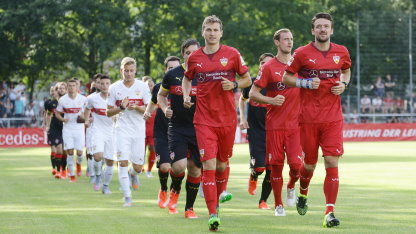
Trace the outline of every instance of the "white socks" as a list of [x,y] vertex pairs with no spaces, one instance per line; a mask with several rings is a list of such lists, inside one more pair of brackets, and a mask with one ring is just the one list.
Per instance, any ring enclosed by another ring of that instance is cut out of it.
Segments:
[[129,176],[128,173],[128,167],[121,167],[120,165],[119,170],[119,180],[121,188],[124,194],[124,197],[131,197],[130,182]]
[[91,160],[93,161],[93,167],[94,165],[93,169],[95,170],[92,170],[96,173],[93,173],[97,176],[100,176],[101,175],[102,167],[102,161],[96,162],[95,160]]
[[104,185],[108,186],[112,178],[113,174],[113,166],[106,166],[104,174],[103,185]]
[[91,176],[95,176],[95,172],[94,165],[95,160],[93,159],[87,159],[88,171],[90,175]]
[[81,164],[82,160],[82,154],[81,156],[77,156],[77,164]]
[[74,172],[74,155],[69,155],[68,153],[67,158],[67,167],[69,174],[69,176],[73,176],[75,175]]

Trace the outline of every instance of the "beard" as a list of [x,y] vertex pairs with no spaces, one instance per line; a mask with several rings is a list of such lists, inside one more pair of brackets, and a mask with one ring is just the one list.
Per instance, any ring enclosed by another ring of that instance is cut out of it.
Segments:
[[322,39],[318,36],[317,38],[316,36],[316,41],[321,42],[319,43],[324,43],[328,41],[330,38],[331,37],[328,37],[324,39]]

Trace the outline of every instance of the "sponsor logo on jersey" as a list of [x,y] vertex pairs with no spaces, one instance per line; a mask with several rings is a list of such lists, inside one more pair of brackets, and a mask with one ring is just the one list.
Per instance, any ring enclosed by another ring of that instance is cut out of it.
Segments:
[[315,64],[316,64],[316,59],[309,59],[309,61]]
[[225,67],[228,63],[228,59],[226,58],[221,58],[220,61],[221,65]]
[[337,65],[339,63],[340,59],[340,57],[336,55],[334,57],[333,55],[333,60]]
[[279,72],[275,72],[276,75],[281,76],[281,71]]
[[214,182],[204,182],[203,184],[206,186],[214,186],[215,185]]

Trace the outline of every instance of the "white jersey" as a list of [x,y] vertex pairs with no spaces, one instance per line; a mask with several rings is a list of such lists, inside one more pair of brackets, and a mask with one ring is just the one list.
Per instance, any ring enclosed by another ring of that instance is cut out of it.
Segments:
[[76,94],[76,95],[75,99],[70,98],[68,94],[66,94],[60,98],[58,102],[57,111],[64,113],[64,118],[69,120],[68,122],[64,123],[63,124],[63,129],[83,129],[85,124],[81,123],[77,123],[77,117],[81,115],[83,113],[87,103],[87,98],[84,96],[80,94]]
[[[109,96],[107,100],[107,105],[115,107],[119,107],[123,99],[127,97],[129,101],[129,104],[135,104],[139,106],[143,106],[149,104],[151,97],[149,86],[140,80],[135,79],[134,84],[129,88],[124,85],[123,81],[118,81],[112,84],[109,89]],[[124,132],[128,132],[135,136],[139,133],[145,134],[145,121],[142,114],[135,110],[129,110],[127,109],[119,113],[117,121],[115,127],[116,130],[120,130]]]
[[87,108],[91,110],[91,113],[93,121],[91,127],[95,133],[96,132],[103,133],[112,134],[113,122],[111,118],[106,115],[107,103],[107,99],[102,98],[102,97],[100,93],[96,93],[88,96],[88,101]]

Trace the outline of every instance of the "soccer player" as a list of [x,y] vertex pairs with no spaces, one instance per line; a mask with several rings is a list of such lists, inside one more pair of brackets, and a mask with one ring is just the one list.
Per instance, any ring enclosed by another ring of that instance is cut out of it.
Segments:
[[[91,125],[92,133],[92,146],[94,158],[93,170],[95,175],[93,188],[96,192],[100,189],[102,177],[101,174],[103,156],[105,160],[106,166],[104,174],[102,193],[105,194],[110,194],[109,184],[113,175],[114,152],[113,133],[113,120],[106,115],[108,92],[111,82],[110,77],[106,75],[102,75],[99,81],[94,85],[101,91],[94,95],[88,96],[88,102],[85,114],[85,121],[86,125]],[[92,116],[94,122],[90,123],[90,113]]]
[[52,172],[56,179],[60,179],[61,178],[62,156],[62,141],[63,143],[62,136],[62,122],[59,121],[55,115],[56,110],[60,96],[58,92],[58,86],[57,85],[50,87],[50,94],[52,98],[45,101],[44,108],[45,110],[44,121],[46,132],[47,130],[48,143],[51,147],[51,160],[53,169]]
[[[151,115],[155,110],[157,108],[157,112],[155,117],[154,128],[154,133],[155,149],[157,157],[157,163],[159,179],[161,188],[158,194],[158,206],[163,209],[167,207],[168,202],[169,202],[167,194],[168,187],[167,185],[168,181],[169,173],[171,169],[171,164],[172,160],[170,156],[168,145],[168,138],[167,134],[168,128],[168,120],[161,109],[157,107],[157,95],[160,89],[161,83],[157,83],[153,89],[151,103],[147,107],[144,117],[147,120],[151,118]],[[165,59],[164,63],[165,73],[171,69],[180,65],[180,59],[175,56],[169,56]]]
[[[156,155],[154,141],[154,124],[156,115],[156,111],[154,111],[149,119],[146,120],[146,144],[148,151],[148,164],[146,174],[148,178],[153,177],[151,171],[156,160]],[[150,92],[153,92],[153,87],[154,89],[155,84],[151,76],[144,76],[143,78],[142,76],[142,81],[146,83],[149,86]]]
[[[266,125],[266,162],[271,169],[270,180],[275,200],[275,216],[286,216],[282,200],[282,195],[283,179],[282,174],[284,162],[286,156],[290,169],[289,173],[290,179],[287,185],[287,198],[286,205],[290,206],[294,206],[295,202],[295,184],[299,177],[299,169],[302,163],[302,150],[300,144],[299,115],[300,109],[300,102],[299,89],[288,87],[284,85],[282,80],[287,64],[291,58],[291,52],[293,45],[293,36],[289,29],[281,29],[275,32],[273,39],[278,51],[275,57],[263,65],[255,82],[250,92],[250,98],[258,102],[267,104]],[[266,89],[266,95],[261,94],[261,89]]]
[[[311,21],[311,31],[316,40],[295,50],[293,61],[290,62],[283,80],[286,85],[301,88],[301,111],[300,120],[302,148],[305,154],[304,163],[300,170],[300,193],[296,204],[299,215],[305,215],[308,209],[307,201],[308,189],[318,158],[318,147],[322,149],[326,171],[326,175],[323,188],[326,200],[326,207],[323,227],[339,226],[340,222],[333,213],[339,187],[338,164],[339,158],[344,153],[342,135],[343,119],[340,95],[344,92],[350,80],[350,70],[351,62],[349,53],[346,47],[330,42],[330,38],[333,33],[333,20],[331,15],[327,13],[317,13]],[[296,72],[299,77],[295,76]]]
[[[77,170],[77,174],[80,175],[81,171],[81,166],[83,149],[85,145],[85,134],[83,113],[87,102],[87,98],[79,93],[78,95],[77,82],[75,79],[70,79],[67,83],[68,93],[60,98],[57,109],[56,116],[63,124],[63,132],[62,132],[64,144],[64,148],[67,152],[67,163],[71,183],[76,181],[74,170],[74,152],[76,149],[77,159],[76,166]],[[65,114],[65,117],[62,117],[62,114]]]
[[[172,180],[171,189],[169,197],[169,202],[167,206],[170,214],[178,213],[176,208],[181,188],[181,184],[185,174],[185,169],[189,169],[186,182],[186,193],[185,218],[198,218],[195,213],[193,207],[199,188],[202,164],[201,164],[199,152],[196,140],[195,131],[193,123],[193,118],[195,110],[195,105],[188,109],[183,106],[182,85],[182,81],[185,69],[185,65],[183,64],[168,71],[165,75],[163,79],[161,88],[158,94],[158,103],[161,109],[169,120],[168,135],[169,149],[172,160],[172,169],[170,173]],[[192,52],[196,51],[199,47],[199,43],[194,39],[187,39],[182,44],[181,49],[181,53],[184,59],[185,63]],[[195,104],[196,86],[196,80],[193,80],[193,85],[191,95],[192,100]]]
[[[130,184],[132,185],[133,189],[137,190],[139,185],[139,181],[137,176],[142,170],[143,165],[145,161],[145,121],[143,118],[143,114],[151,98],[149,87],[145,83],[140,80],[135,79],[136,69],[136,61],[132,58],[126,57],[121,60],[120,72],[122,79],[111,85],[109,89],[109,95],[107,101],[107,116],[110,117],[118,114],[118,118],[115,127],[115,131],[117,158],[119,165],[119,179],[125,202],[123,206],[128,207],[132,206],[132,199],[131,195]],[[128,171],[129,159],[132,164],[132,168]]]
[[[265,127],[266,105],[249,100],[249,94],[251,86],[243,89],[242,94],[239,99],[240,121],[240,129],[247,129],[247,136],[249,144],[250,156],[250,165],[251,171],[248,186],[248,193],[251,195],[255,195],[256,191],[258,176],[262,174],[266,169],[266,174],[263,180],[261,196],[259,201],[258,208],[263,209],[270,209],[266,203],[272,189],[270,183],[270,169],[266,167],[265,161],[266,155],[266,136]],[[260,68],[268,61],[274,58],[274,55],[270,53],[264,53],[259,58]],[[264,95],[266,90],[264,88],[261,93]],[[248,99],[249,101],[248,108],[246,102]],[[252,78],[253,83],[257,78]],[[245,115],[247,108],[247,119]]]
[[[92,150],[93,146],[92,140],[93,134],[90,124],[86,125],[86,148],[87,168],[86,172],[90,179],[90,183],[94,183],[96,177],[94,168],[93,149]],[[100,80],[102,74],[98,73],[93,76],[93,79],[91,84],[90,89],[87,89],[87,90],[89,94],[87,98],[91,97],[99,92]],[[93,120],[89,118],[91,122]],[[88,113],[91,114],[91,112]]]
[[[63,150],[63,145],[62,148],[62,157],[60,161],[61,161],[61,169],[60,178],[62,179],[66,179],[67,177],[67,154],[65,150]],[[63,96],[67,93],[67,83],[63,82],[59,82],[56,84],[57,90],[57,92],[59,96],[59,98]],[[62,137],[62,126],[61,129],[59,132],[59,133]],[[64,144],[63,141],[63,137],[62,140],[62,145]],[[59,101],[59,99],[57,100]],[[59,102],[57,103],[59,104]],[[55,111],[56,113],[56,110]],[[56,114],[55,115],[56,117]]]
[[[220,220],[217,209],[219,202],[224,202],[231,199],[233,196],[225,191],[229,175],[227,167],[229,158],[232,156],[233,147],[237,123],[237,116],[234,98],[234,89],[248,87],[251,83],[251,79],[246,65],[237,49],[224,45],[220,44],[220,40],[223,34],[222,21],[216,16],[212,15],[205,18],[202,27],[202,35],[205,40],[205,46],[192,53],[189,58],[186,65],[187,69],[182,83],[184,104],[188,109],[194,104],[191,100],[192,82],[193,78],[197,80],[197,98],[198,104],[195,111],[194,121],[197,140],[203,166],[202,186],[208,210],[210,217],[208,223],[209,229],[213,231],[217,230],[220,224]],[[236,78],[236,73],[241,77],[237,82]]]

